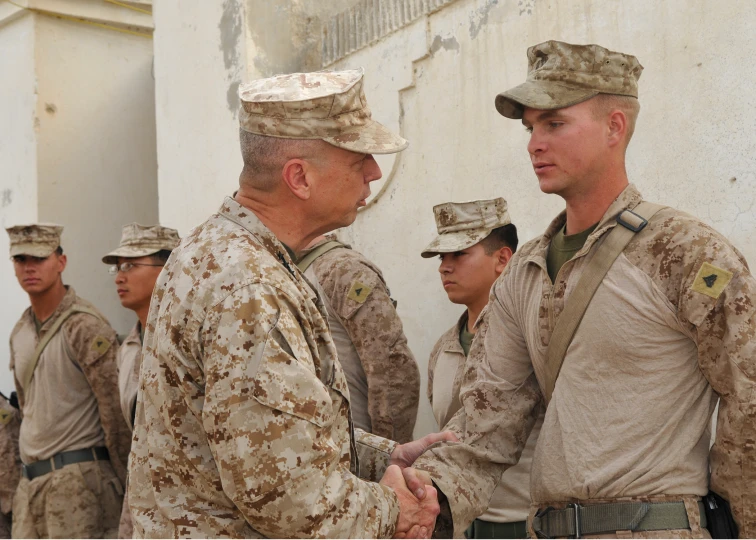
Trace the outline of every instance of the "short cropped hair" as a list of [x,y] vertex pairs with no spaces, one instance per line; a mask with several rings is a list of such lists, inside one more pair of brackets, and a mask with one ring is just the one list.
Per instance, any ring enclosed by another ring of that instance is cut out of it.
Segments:
[[631,96],[625,96],[609,94],[598,94],[592,101],[594,118],[598,120],[602,119],[612,111],[617,109],[622,111],[625,115],[627,119],[627,134],[625,142],[625,148],[628,145],[634,133],[636,123],[640,110],[640,104],[638,99]]
[[313,140],[303,139],[288,139],[266,136],[248,132],[240,128],[240,146],[245,169],[249,174],[245,176],[251,183],[251,187],[263,191],[272,191],[276,186],[277,180],[276,175],[288,160],[299,157],[304,157],[310,150]]
[[58,256],[62,256],[63,254],[63,250],[62,246],[58,246],[55,251],[55,252]]
[[169,258],[173,250],[163,249],[151,255],[151,256],[155,261],[160,263],[165,264]]
[[489,235],[481,241],[481,246],[482,245],[486,254],[491,255],[495,252],[503,247],[508,247],[515,253],[518,246],[518,240],[517,229],[514,224],[507,224],[507,225],[493,229]]

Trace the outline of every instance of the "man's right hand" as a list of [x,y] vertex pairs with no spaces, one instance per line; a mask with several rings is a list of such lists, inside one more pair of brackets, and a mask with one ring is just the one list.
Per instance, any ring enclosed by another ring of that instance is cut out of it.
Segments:
[[424,497],[420,500],[408,489],[401,469],[395,465],[390,465],[379,483],[395,490],[400,506],[400,512],[396,528],[396,534],[401,538],[430,538],[433,532],[436,518],[440,511],[436,489],[432,486],[426,486]]

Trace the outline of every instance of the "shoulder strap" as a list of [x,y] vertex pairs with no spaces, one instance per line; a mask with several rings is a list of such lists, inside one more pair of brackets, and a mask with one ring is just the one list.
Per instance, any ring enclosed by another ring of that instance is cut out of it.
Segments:
[[642,202],[633,211],[625,210],[616,217],[617,224],[596,252],[593,258],[582,274],[557,321],[549,342],[545,365],[536,367],[536,373],[548,405],[551,399],[566,352],[593,296],[610,268],[636,233],[641,231],[655,214],[664,207],[653,203]]
[[31,362],[24,377],[23,384],[23,389],[27,391],[33,377],[37,364],[42,353],[50,341],[59,330],[67,319],[75,313],[86,313],[101,319],[101,316],[93,310],[83,306],[73,306],[62,313],[45,335],[43,339],[38,344]]
[[302,273],[306,272],[307,270],[316,259],[333,249],[343,246],[343,244],[334,240],[326,242],[315,248],[296,263]]

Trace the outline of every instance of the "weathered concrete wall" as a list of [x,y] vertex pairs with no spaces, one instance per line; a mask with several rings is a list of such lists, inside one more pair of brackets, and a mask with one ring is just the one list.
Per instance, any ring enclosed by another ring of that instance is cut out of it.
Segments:
[[9,356],[8,341],[10,333],[21,312],[28,304],[28,298],[17,284],[12,265],[7,258],[9,247],[8,238],[4,228],[22,222],[32,222],[37,220],[37,186],[35,180],[37,173],[36,150],[36,136],[34,123],[36,102],[34,63],[34,16],[24,15],[0,27],[0,122],[0,148],[0,224],[3,228],[0,232],[0,282],[2,286],[2,308],[0,312],[0,390],[7,396],[14,387],[11,373],[8,369]]
[[[756,230],[756,103],[756,70],[749,56],[756,47],[756,2],[737,1],[712,4],[703,0],[671,0],[662,4],[651,0],[601,2],[594,0],[307,0],[274,3],[255,1],[227,0],[222,6],[179,6],[177,0],[156,5],[156,62],[161,212],[185,231],[217,208],[223,195],[233,192],[241,165],[237,145],[237,120],[231,90],[240,79],[313,68],[315,43],[328,68],[366,67],[367,93],[375,116],[410,139],[410,149],[397,157],[380,157],[385,176],[372,191],[381,194],[343,235],[383,268],[404,321],[409,341],[425,375],[428,354],[437,337],[452,324],[462,310],[448,302],[438,280],[437,261],[420,259],[419,251],[435,234],[431,205],[446,201],[506,196],[523,241],[540,234],[563,205],[560,199],[541,194],[526,153],[527,134],[519,123],[500,118],[492,105],[497,92],[523,82],[526,72],[525,47],[549,39],[599,44],[636,55],[646,68],[640,82],[642,111],[628,157],[629,175],[649,199],[676,206],[701,217],[728,236],[756,266],[756,245],[751,238]],[[427,402],[423,397],[416,435],[436,429]],[[313,35],[314,17],[321,21],[320,36]],[[239,50],[239,33],[245,42]]]
[[136,320],[133,312],[123,309],[117,296],[113,282],[100,258],[119,244],[122,225],[135,221],[151,225],[158,221],[154,88],[152,73],[152,41],[148,39],[47,17],[38,17],[36,39],[38,146],[38,198],[39,220],[64,224],[63,245],[69,261],[63,280],[100,308],[120,333],[127,333]]

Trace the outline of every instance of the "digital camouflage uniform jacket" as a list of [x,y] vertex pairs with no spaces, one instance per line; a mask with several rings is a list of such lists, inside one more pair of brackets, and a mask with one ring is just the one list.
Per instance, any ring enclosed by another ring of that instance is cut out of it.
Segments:
[[[690,215],[665,207],[636,235],[610,269],[596,293],[567,352],[532,460],[531,493],[534,506],[558,505],[575,500],[597,502],[621,498],[685,498],[693,536],[700,535],[695,498],[703,496],[710,487],[729,501],[743,537],[756,536],[756,283],[742,255],[721,235]],[[641,194],[630,184],[613,203],[577,255],[562,267],[553,286],[547,273],[545,258],[551,238],[565,225],[564,213],[554,220],[544,236],[529,242],[514,256],[492,289],[488,312],[479,325],[461,391],[462,407],[447,425],[463,442],[434,447],[415,462],[418,468],[428,470],[443,493],[448,497],[457,535],[484,509],[502,470],[516,462],[535,419],[535,412],[542,399],[532,362],[545,362],[547,346],[556,321],[587,264],[623,209],[632,209],[641,202]],[[709,450],[710,420],[718,396],[720,401],[715,445]]]
[[20,479],[21,471],[21,461],[19,455],[18,441],[21,418],[18,410],[13,407],[4,397],[0,396],[0,515],[0,537],[6,537],[1,535],[4,526],[7,526],[7,533],[10,538],[10,521],[4,524],[4,520],[11,514],[13,496]]
[[[340,343],[336,341],[339,357],[346,373],[352,399],[352,410],[356,425],[374,434],[402,443],[411,441],[416,420],[420,393],[420,372],[404,335],[402,324],[380,270],[362,255],[345,245],[327,252],[316,259],[310,268],[322,289],[327,307],[344,329],[352,346],[349,351],[342,351]],[[358,404],[364,411],[354,411]]]
[[[100,311],[85,299],[78,297],[73,287],[67,287],[66,294],[52,315],[46,320],[37,335],[31,306],[25,311],[11,333],[11,369],[21,364],[20,352],[14,344],[20,333],[34,336],[34,343],[28,344],[30,355],[48,329],[53,326],[58,317],[74,305],[80,305],[99,314],[100,318],[81,312],[72,314],[60,328],[57,334],[62,335],[69,358],[84,375],[95,397],[101,426],[105,437],[105,444],[108,449],[112,466],[122,484],[125,480],[126,469],[131,441],[131,435],[121,413],[118,395],[117,370],[115,358],[118,350],[117,335]],[[22,415],[25,408],[25,394],[20,382],[18,373],[14,369],[14,377]],[[48,355],[53,354],[52,348],[49,344],[36,366],[38,370]],[[40,399],[56,400],[54,394],[40,397]],[[72,432],[71,439],[77,438]]]
[[182,240],[157,280],[147,324],[133,448],[129,471],[129,501],[137,537],[392,537],[400,508],[395,493],[387,487],[357,478],[379,479],[396,444],[378,437],[362,434],[352,438],[347,384],[327,328],[325,309],[280,242],[251,211],[227,197],[219,211]]

